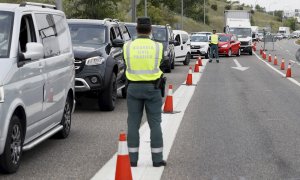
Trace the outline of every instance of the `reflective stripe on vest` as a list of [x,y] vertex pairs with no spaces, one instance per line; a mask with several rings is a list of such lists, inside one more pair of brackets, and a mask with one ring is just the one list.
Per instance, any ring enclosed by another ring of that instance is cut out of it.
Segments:
[[163,72],[159,69],[163,54],[162,50],[163,50],[162,44],[145,38],[139,38],[131,42],[126,43],[124,47],[124,56],[126,64],[126,75],[129,80],[136,81],[144,81],[155,80],[159,78]]
[[163,151],[163,147],[159,148],[151,148],[151,152],[154,153],[162,153]]
[[218,35],[214,34],[212,35],[211,36],[211,44],[218,44]]

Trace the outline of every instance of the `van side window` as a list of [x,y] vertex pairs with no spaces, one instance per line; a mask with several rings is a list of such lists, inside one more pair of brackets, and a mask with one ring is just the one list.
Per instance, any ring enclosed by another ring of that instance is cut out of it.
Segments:
[[184,34],[182,34],[182,38],[183,44],[187,43],[188,39],[189,39],[188,35]]
[[178,35],[180,34],[176,35],[175,40],[181,44],[180,35]]
[[26,52],[26,44],[30,42],[36,42],[36,37],[35,33],[34,28],[32,17],[31,15],[24,15],[21,20],[20,30],[19,39],[19,43],[20,51],[22,52]]
[[60,54],[65,53],[71,52],[71,42],[70,44],[71,38],[69,32],[69,28],[67,22],[66,22],[64,17],[62,16],[57,15],[53,15],[56,28],[57,32],[57,39],[59,43],[59,46]]
[[57,36],[58,38],[58,32],[57,25],[52,14],[37,14],[35,15],[36,19],[38,28],[39,36],[44,47],[44,52],[45,58],[53,57],[58,55],[61,53],[60,50],[60,46]]

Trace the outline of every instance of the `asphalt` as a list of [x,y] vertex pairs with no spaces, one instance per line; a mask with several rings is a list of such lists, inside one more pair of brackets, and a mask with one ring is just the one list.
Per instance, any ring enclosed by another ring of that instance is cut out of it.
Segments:
[[234,57],[228,58],[222,58],[220,64],[214,63],[208,64],[205,72],[197,87],[196,91],[182,122],[168,159],[168,165],[165,169],[162,178],[164,180],[181,180],[185,179],[214,180],[260,180],[264,179],[283,180],[300,179],[300,163],[299,159],[300,151],[300,123],[299,119],[300,95],[299,87],[277,73],[255,56],[243,55],[237,59],[241,65],[250,68],[243,72],[230,68],[235,66],[233,61]]
[[[127,131],[127,110],[126,99],[122,99],[121,96],[117,99],[116,108],[113,112],[102,112],[98,110],[96,99],[88,98],[84,98],[78,99],[76,109],[72,121],[71,134],[67,139],[61,140],[53,138],[47,140],[33,149],[24,153],[20,168],[17,173],[10,175],[0,174],[0,179],[9,180],[13,179],[36,180],[45,179],[50,180],[58,180],[69,179],[84,180],[89,179],[117,152],[118,146],[118,136],[121,131]],[[183,63],[177,63],[172,73],[165,74],[169,84],[173,84],[174,91],[184,82],[188,71],[188,66],[183,66]],[[195,60],[192,60],[190,65],[194,64]],[[145,122],[145,116],[143,121]]]

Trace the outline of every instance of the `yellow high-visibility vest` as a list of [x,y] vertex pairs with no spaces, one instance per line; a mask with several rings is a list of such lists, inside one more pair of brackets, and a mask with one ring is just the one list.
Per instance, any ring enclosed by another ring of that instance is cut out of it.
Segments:
[[159,69],[163,55],[163,48],[162,44],[151,40],[152,39],[144,38],[139,38],[131,42],[126,43],[123,48],[125,62],[127,67],[126,70],[126,76],[128,80],[133,81],[151,81],[160,78],[163,72]]
[[218,44],[218,35],[217,34],[213,34],[212,36],[211,34],[211,44]]

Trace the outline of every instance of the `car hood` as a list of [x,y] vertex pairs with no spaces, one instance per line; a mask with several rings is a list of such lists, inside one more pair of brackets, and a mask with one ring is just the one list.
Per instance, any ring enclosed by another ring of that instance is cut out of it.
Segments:
[[73,45],[73,50],[75,59],[85,59],[96,56],[101,56],[105,50],[106,46],[103,46],[105,45],[98,47],[100,48],[92,47],[88,47]]
[[208,42],[191,42],[191,45],[194,46],[203,46],[208,45]]
[[220,47],[226,44],[229,44],[229,42],[219,42],[218,45]]
[[13,73],[8,72],[13,68],[11,68],[13,64],[13,63],[12,59],[0,59],[0,86],[4,85],[5,81],[6,80],[8,75],[13,74]]
[[252,40],[252,37],[247,37],[243,38],[241,37],[237,39],[240,41],[246,42],[250,42],[248,41]]

